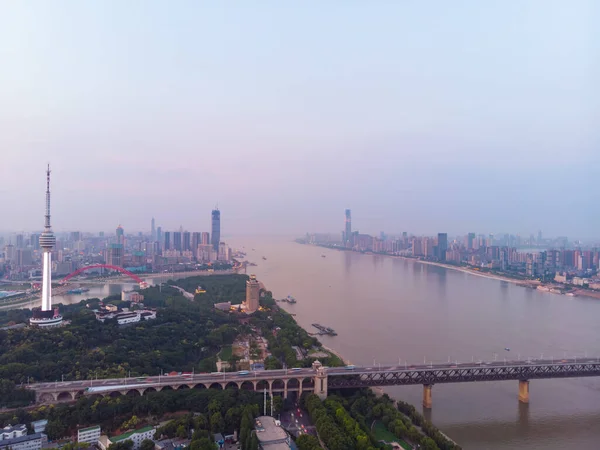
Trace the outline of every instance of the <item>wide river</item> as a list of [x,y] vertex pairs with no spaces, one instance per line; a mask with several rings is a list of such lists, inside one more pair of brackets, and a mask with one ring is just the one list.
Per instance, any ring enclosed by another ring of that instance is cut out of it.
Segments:
[[[587,298],[575,298],[540,292],[504,282],[392,257],[345,252],[298,244],[283,238],[239,238],[229,240],[231,246],[246,250],[248,260],[259,264],[249,268],[279,299],[293,294],[298,303],[285,306],[308,331],[315,322],[334,328],[339,336],[321,338],[322,342],[356,365],[412,363],[482,360],[551,357],[600,356],[600,301]],[[436,385],[433,389],[433,409],[424,412],[440,429],[467,449],[526,449],[531,450],[600,449],[600,379],[533,380],[530,384],[530,404],[525,405],[518,403],[518,381]],[[421,410],[422,390],[420,386],[387,388],[387,392],[394,397],[410,402]],[[68,303],[91,297],[101,297],[120,292],[122,285],[94,287],[86,294],[56,299]]]
[[[339,336],[320,338],[324,343],[357,365],[410,363],[435,362],[485,360],[535,357],[600,356],[600,301],[587,298],[575,298],[535,291],[509,283],[397,258],[338,251],[294,243],[286,239],[238,238],[229,241],[236,248],[245,247],[248,260],[259,264],[250,268],[277,298],[293,295],[298,303],[285,306],[307,330],[315,322],[334,328]],[[518,403],[518,381],[434,385],[431,419],[440,429],[467,449],[598,449],[600,443],[600,379],[533,380],[530,384],[530,404],[525,405]],[[422,390],[420,386],[387,388],[391,396],[413,403],[421,411]]]

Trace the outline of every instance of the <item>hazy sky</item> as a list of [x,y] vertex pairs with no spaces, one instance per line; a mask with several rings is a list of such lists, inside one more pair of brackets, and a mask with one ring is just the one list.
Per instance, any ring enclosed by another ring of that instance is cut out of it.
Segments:
[[0,1],[0,230],[33,230],[43,227],[45,163],[53,167],[53,225],[56,230],[112,231],[120,222],[127,231],[149,230],[152,215],[163,229],[209,230],[210,210],[217,202],[222,212],[222,234],[341,231],[345,208],[352,208],[354,228],[364,232],[512,232],[591,237],[600,235],[600,7],[597,0],[421,1],[274,1],[226,2],[122,0],[58,1]]

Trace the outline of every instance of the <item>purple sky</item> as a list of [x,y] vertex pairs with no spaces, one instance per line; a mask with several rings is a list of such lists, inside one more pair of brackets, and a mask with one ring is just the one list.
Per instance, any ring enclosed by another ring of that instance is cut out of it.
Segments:
[[53,225],[56,230],[109,231],[121,223],[126,230],[149,230],[152,215],[163,229],[209,230],[211,207],[220,204],[224,234],[259,233],[287,234],[342,230],[344,209],[352,208],[354,228],[367,233],[407,231],[422,233],[505,232],[594,237],[600,235],[600,119],[598,5],[596,1],[532,1],[384,2],[332,1],[234,3],[218,2],[204,7],[194,1],[6,1],[0,19],[0,152],[0,230],[36,230],[43,226],[45,163],[53,167]]

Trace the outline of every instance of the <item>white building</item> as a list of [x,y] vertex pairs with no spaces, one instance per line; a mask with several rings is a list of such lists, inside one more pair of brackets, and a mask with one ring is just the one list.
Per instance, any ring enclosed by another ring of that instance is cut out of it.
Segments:
[[77,441],[80,443],[85,442],[83,443],[96,444],[100,437],[101,433],[101,429],[99,425],[83,428],[78,430]]
[[96,320],[103,322],[107,319],[112,319],[116,318],[119,325],[141,322],[139,321],[144,320],[149,320],[156,319],[156,310],[139,310],[134,312],[125,311],[121,312],[111,313],[96,312]]
[[36,434],[26,435],[10,439],[7,439],[0,441],[0,450],[37,450],[41,449],[43,445],[47,444],[47,436],[42,433],[34,433]]
[[140,429],[131,431],[118,436],[108,438],[107,443],[108,445],[129,440],[133,441],[133,450],[139,450],[142,441],[146,439],[153,439],[156,431],[154,427],[145,427]]
[[0,430],[0,441],[9,440],[7,439],[12,439],[24,436],[27,434],[27,429],[25,424],[18,424],[14,426],[9,425],[1,429]]

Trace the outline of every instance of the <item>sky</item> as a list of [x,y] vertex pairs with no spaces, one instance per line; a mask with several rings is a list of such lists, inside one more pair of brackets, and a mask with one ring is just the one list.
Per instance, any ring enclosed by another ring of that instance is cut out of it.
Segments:
[[432,1],[302,1],[221,2],[129,0],[0,1],[0,231],[31,231],[43,228],[45,165],[52,166],[52,219],[54,230],[110,231],[120,224],[128,231],[149,231],[151,216],[164,229],[210,230],[210,211],[217,203],[221,211],[223,234],[302,234],[308,231],[338,232],[344,228],[344,208],[352,208],[353,228],[368,233],[408,231],[419,234],[438,233],[497,232],[600,237],[600,7],[596,0]]

